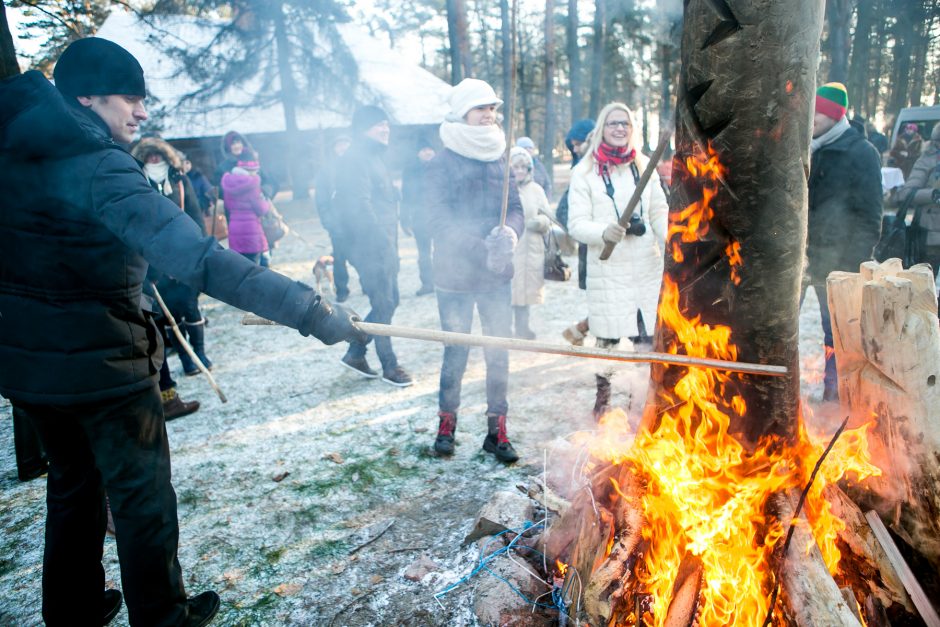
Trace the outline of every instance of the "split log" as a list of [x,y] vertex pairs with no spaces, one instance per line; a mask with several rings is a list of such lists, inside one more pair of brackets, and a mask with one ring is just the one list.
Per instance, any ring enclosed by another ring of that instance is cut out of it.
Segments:
[[693,627],[699,607],[701,589],[703,584],[703,565],[699,559],[691,555],[687,555],[680,566],[678,576],[674,585],[673,596],[669,606],[666,618],[664,623],[665,627]]
[[861,503],[876,510],[896,533],[940,569],[940,384],[940,327],[937,315],[937,299],[933,276],[929,266],[919,265],[903,271],[897,259],[880,264],[866,261],[858,273],[834,272],[827,281],[839,377],[840,398],[852,424],[858,426],[874,419],[876,424],[869,438],[873,460],[883,471],[883,476],[866,480],[865,491],[850,491],[850,495]]
[[[861,627],[861,623],[849,607],[828,570],[809,528],[805,515],[800,514],[780,575],[780,580],[786,617],[789,624],[799,627],[813,627],[818,625],[854,627]],[[789,524],[795,510],[794,500],[783,494],[774,497],[774,505],[781,518]]]

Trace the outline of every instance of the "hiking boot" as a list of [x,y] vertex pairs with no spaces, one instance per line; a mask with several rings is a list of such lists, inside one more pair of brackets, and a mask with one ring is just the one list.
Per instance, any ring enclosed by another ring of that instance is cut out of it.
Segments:
[[166,422],[193,413],[199,409],[200,405],[199,401],[193,401],[187,402],[182,400],[177,393],[175,387],[161,392],[162,405]]
[[103,602],[103,614],[102,625],[108,625],[115,617],[120,610],[122,603],[122,593],[115,589],[109,589],[104,591]]
[[356,372],[365,378],[369,379],[373,379],[379,376],[377,371],[371,369],[365,357],[352,357],[347,354],[341,360],[342,365]]
[[206,591],[198,595],[187,600],[187,605],[188,615],[185,623],[185,627],[203,627],[209,624],[219,610],[220,604],[220,599],[217,593],[213,591]]
[[413,385],[413,380],[410,374],[400,366],[397,366],[393,369],[384,371],[382,378],[382,381],[394,386],[401,387],[407,387]]
[[439,426],[437,436],[434,443],[434,449],[437,454],[443,456],[451,456],[454,452],[454,436],[456,428],[457,418],[455,413],[439,411]]
[[434,293],[435,289],[434,289],[433,285],[423,285],[416,291],[416,296],[421,296],[429,294]]
[[595,375],[596,379],[596,399],[592,414],[596,422],[600,420],[610,409],[611,393],[611,385],[609,377],[599,375]]
[[517,461],[519,457],[510,442],[507,435],[505,423],[506,419],[506,415],[499,415],[487,414],[488,422],[489,432],[484,441],[483,446],[483,450],[493,454],[500,461],[508,464]]

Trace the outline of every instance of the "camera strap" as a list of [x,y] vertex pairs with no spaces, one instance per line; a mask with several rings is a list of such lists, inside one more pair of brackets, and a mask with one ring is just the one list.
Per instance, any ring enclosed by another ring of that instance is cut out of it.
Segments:
[[[601,177],[605,187],[606,194],[611,200],[614,206],[615,213],[619,222],[621,215],[616,205],[615,196],[615,189],[612,182],[607,164],[604,164],[601,169]],[[634,180],[635,186],[639,186],[640,175],[635,160],[629,163]],[[639,200],[639,216],[642,220],[644,213],[642,195]]]

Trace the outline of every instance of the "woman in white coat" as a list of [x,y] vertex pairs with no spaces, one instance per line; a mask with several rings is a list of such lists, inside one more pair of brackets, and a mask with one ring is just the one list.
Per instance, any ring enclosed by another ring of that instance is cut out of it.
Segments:
[[[626,105],[614,102],[604,107],[599,116],[586,155],[573,170],[569,190],[569,234],[588,246],[587,295],[590,328],[598,347],[615,347],[622,337],[627,337],[636,345],[649,345],[656,318],[656,310],[664,267],[664,252],[668,221],[668,206],[656,172],[645,188],[628,229],[621,227],[618,222],[648,161],[634,147],[634,116]],[[610,408],[610,371],[597,375],[597,395],[594,413],[597,419]],[[602,262],[599,257],[607,242],[618,244],[609,259]]]
[[531,329],[529,323],[530,306],[544,303],[544,282],[545,248],[544,235],[550,230],[551,222],[548,216],[552,214],[546,195],[542,187],[533,180],[533,159],[525,148],[515,147],[510,150],[510,163],[518,188],[525,219],[525,230],[515,249],[513,258],[514,272],[511,285],[511,299],[515,321],[514,335],[518,338],[534,340],[536,335]]

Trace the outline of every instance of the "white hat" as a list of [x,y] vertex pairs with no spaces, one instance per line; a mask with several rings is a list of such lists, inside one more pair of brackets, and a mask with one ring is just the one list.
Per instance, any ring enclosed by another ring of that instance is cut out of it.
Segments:
[[531,155],[524,147],[516,146],[510,149],[510,161],[511,163],[517,159],[520,159],[524,161],[530,169],[533,167],[533,160]]
[[470,78],[466,78],[454,87],[449,97],[448,101],[450,112],[447,117],[451,121],[460,121],[472,109],[479,106],[492,105],[500,106],[504,102],[498,98],[494,90],[489,84],[482,80]]

